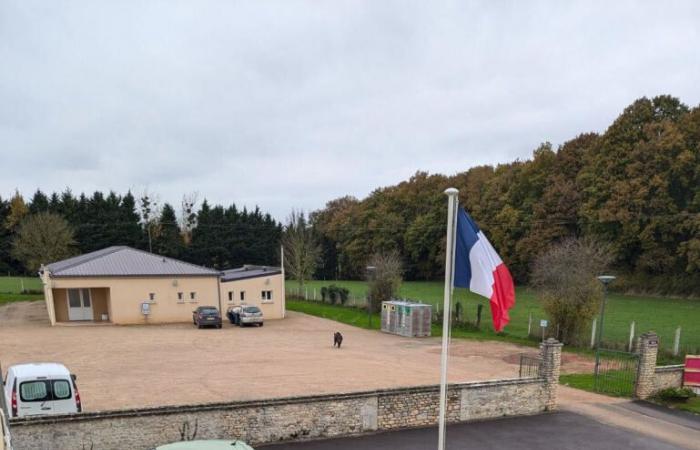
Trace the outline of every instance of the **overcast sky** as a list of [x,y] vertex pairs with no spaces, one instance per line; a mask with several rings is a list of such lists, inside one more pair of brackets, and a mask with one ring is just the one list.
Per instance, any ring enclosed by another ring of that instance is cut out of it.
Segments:
[[602,131],[635,98],[670,93],[692,107],[700,102],[700,1],[503,2],[301,1],[55,1],[1,0],[0,9],[0,195],[6,198],[17,188],[28,197],[38,188],[45,190],[143,192],[145,188],[179,207],[182,193],[197,191],[212,202],[260,207],[283,220],[292,207],[312,210],[341,195],[365,196],[375,188],[399,182],[419,170],[452,174],[473,166],[527,158],[541,141],[559,144],[584,131]]

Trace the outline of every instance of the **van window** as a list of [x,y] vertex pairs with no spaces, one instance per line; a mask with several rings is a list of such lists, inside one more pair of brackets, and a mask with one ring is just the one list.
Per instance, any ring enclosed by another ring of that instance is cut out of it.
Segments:
[[53,388],[54,400],[62,400],[71,398],[71,393],[70,384],[65,380],[54,380],[52,386]]
[[45,401],[49,400],[48,385],[48,381],[31,381],[29,382],[22,382],[20,385],[20,397],[22,401],[26,402],[30,402]]

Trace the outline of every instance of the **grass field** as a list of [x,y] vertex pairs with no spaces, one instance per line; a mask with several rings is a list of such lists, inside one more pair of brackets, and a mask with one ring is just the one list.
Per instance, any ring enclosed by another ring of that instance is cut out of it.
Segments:
[[[700,300],[695,300],[612,294],[608,298],[604,328],[604,341],[614,342],[621,344],[628,341],[631,321],[636,321],[636,334],[652,330],[659,333],[661,348],[668,349],[672,348],[675,330],[679,325],[682,329],[681,347],[692,353],[700,348]],[[534,293],[524,288],[517,288],[516,293],[516,305],[511,312],[511,321],[505,330],[506,334],[515,337],[523,338],[527,337],[528,318],[532,313],[533,327],[539,327],[539,320],[546,318]],[[439,308],[442,304],[443,282],[404,282],[400,293],[402,297],[435,305]],[[351,294],[350,302],[363,303],[367,288],[364,281],[312,281],[307,283],[308,294],[311,299],[315,288],[317,298],[320,299],[320,288],[334,283],[350,290]],[[483,328],[487,328],[490,321],[487,300],[477,296],[464,289],[455,289],[454,300],[461,303],[469,320],[474,320],[478,303],[484,304]],[[287,281],[287,289],[291,294],[298,287],[295,281]]]
[[43,299],[43,294],[34,293],[28,294],[22,293],[22,289],[34,291],[39,291],[43,289],[40,279],[37,277],[9,277],[5,276],[0,278],[0,304],[15,301],[27,301]]

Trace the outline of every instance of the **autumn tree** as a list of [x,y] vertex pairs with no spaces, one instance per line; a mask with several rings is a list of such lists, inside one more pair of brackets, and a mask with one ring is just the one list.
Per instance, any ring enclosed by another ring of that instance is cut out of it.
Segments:
[[390,300],[398,294],[401,284],[403,275],[403,271],[401,259],[397,251],[377,252],[368,260],[367,270],[368,292],[372,311],[377,312],[381,310],[382,302]]
[[551,329],[558,331],[557,339],[565,343],[580,344],[582,339],[598,309],[602,296],[601,286],[596,277],[605,271],[611,260],[610,247],[590,239],[581,239],[571,238],[553,245],[534,260],[531,279],[544,310],[551,322]]
[[73,230],[65,219],[56,214],[47,212],[39,212],[39,213],[28,216],[21,222],[13,242],[12,254],[17,260],[21,261],[28,272],[35,273],[42,264],[64,259],[74,254],[74,247],[75,243]]

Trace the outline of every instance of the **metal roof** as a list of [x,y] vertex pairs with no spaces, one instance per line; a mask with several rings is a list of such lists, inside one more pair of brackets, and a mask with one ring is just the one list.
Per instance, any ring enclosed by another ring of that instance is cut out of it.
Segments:
[[264,266],[247,265],[240,268],[232,269],[223,271],[222,274],[221,281],[225,282],[251,278],[276,275],[282,273],[281,268],[278,267]]
[[153,276],[219,276],[221,272],[175,259],[162,256],[125,246],[115,246],[49,264],[44,267],[50,271],[52,277],[88,277]]

